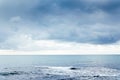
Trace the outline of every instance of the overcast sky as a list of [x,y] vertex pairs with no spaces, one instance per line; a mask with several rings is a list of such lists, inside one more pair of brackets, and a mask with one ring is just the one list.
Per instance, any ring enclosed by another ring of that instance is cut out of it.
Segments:
[[112,53],[111,51],[119,53],[120,47],[120,0],[0,0],[0,50],[16,50],[22,51],[26,50],[30,51],[49,50],[78,50],[80,50],[82,54],[83,52],[89,49],[93,51],[91,52],[97,53],[96,50],[100,50],[103,53],[107,52],[104,50],[107,50]]

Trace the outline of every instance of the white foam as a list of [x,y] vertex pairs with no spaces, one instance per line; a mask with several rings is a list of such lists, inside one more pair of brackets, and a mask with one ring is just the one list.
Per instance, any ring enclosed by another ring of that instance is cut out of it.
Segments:
[[60,67],[44,66],[36,66],[34,67],[27,67],[23,68],[25,67],[21,68],[20,67],[18,68],[8,68],[5,70],[4,71],[3,71],[1,69],[0,73],[2,74],[2,71],[4,74],[4,72],[5,71],[7,73],[9,73],[15,71],[22,71],[22,73],[18,74],[3,76],[5,75],[1,75],[0,76],[0,80],[24,80],[22,79],[29,80],[54,80],[63,79],[67,80],[67,78],[75,78],[71,80],[85,80],[83,79],[88,80],[88,79],[91,80],[116,80],[116,79],[119,80],[120,78],[120,70],[108,68],[102,67],[81,67],[77,68],[71,67]]

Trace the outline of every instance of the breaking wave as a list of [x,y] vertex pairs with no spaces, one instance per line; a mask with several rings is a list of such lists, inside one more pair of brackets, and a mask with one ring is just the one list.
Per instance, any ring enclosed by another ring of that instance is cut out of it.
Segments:
[[103,67],[47,67],[49,66],[43,67],[39,66],[35,66],[33,67],[22,67],[4,68],[0,69],[0,80],[120,80],[120,70],[114,69]]

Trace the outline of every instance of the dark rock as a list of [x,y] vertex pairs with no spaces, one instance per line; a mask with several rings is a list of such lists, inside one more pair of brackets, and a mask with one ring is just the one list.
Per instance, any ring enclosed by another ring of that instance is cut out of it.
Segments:
[[77,70],[77,68],[71,67],[73,68],[69,68],[72,70]]
[[98,75],[94,76],[92,77],[101,77]]

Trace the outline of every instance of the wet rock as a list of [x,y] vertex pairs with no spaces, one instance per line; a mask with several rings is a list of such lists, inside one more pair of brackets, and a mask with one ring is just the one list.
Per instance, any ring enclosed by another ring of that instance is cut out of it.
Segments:
[[71,70],[76,70],[78,69],[73,67],[71,68],[69,69]]
[[98,75],[94,75],[96,76],[92,76],[95,77],[101,77]]

